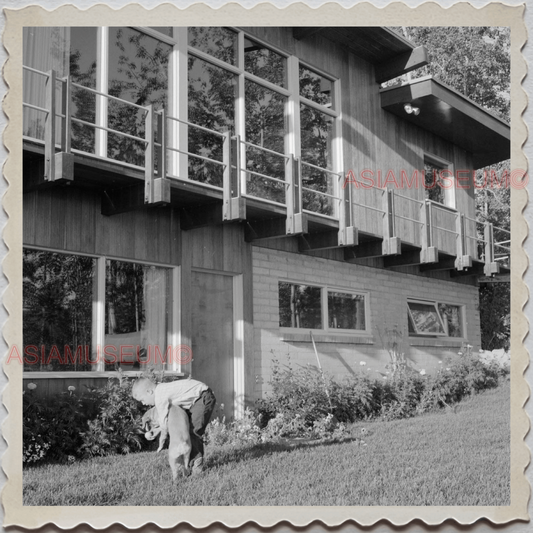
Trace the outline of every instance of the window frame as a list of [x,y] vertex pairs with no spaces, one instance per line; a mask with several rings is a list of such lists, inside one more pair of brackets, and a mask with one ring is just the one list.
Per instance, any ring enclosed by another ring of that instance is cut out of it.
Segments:
[[[443,189],[444,199],[444,204],[433,200],[430,200],[425,196],[426,199],[438,206],[456,210],[456,183],[453,163],[434,154],[429,152],[424,152],[423,156],[424,166],[428,163],[440,168],[440,170],[447,170],[452,175],[447,178],[452,180],[453,184],[451,187]],[[427,191],[424,187],[424,195],[428,194]]]
[[[166,337],[167,346],[177,347],[181,345],[181,267],[163,262],[140,260],[109,255],[104,255],[22,244],[24,249],[67,255],[73,255],[91,258],[95,259],[93,283],[93,298],[91,331],[93,348],[92,355],[100,348],[97,361],[90,371],[45,371],[39,372],[23,371],[23,379],[94,377],[112,377],[119,374],[117,370],[105,370],[105,360],[102,347],[105,346],[105,300],[106,278],[106,260],[126,262],[169,269],[169,283],[167,311],[170,315],[167,328]],[[170,375],[183,375],[183,371],[180,361],[173,358],[171,362],[167,362],[164,371]],[[142,369],[120,372],[127,376],[138,376],[146,370]]]
[[[280,331],[286,333],[292,333],[310,331],[317,334],[327,334],[329,335],[336,334],[344,336],[371,336],[370,311],[370,292],[331,285],[326,285],[312,282],[308,283],[300,280],[278,278],[278,290],[277,294],[278,302],[278,326]],[[294,285],[304,285],[319,288],[321,292],[320,303],[321,301],[321,319],[323,326],[322,328],[299,328],[279,325],[279,314],[280,310],[279,303],[279,283],[286,283]],[[361,330],[338,328],[329,328],[328,297],[329,292],[333,292],[361,296],[364,298],[364,307],[365,329]]]
[[[464,305],[447,301],[437,300],[429,300],[413,298],[408,298],[407,300],[408,320],[412,325],[415,332],[410,332],[408,326],[408,336],[413,339],[420,338],[433,338],[457,340],[462,340],[466,339],[465,332],[466,334],[465,311],[464,313],[465,307]],[[409,306],[410,303],[421,304],[432,306],[435,310],[437,316],[442,328],[443,333],[427,332],[419,332],[413,318],[411,310]],[[456,337],[450,336],[447,331],[447,327],[443,318],[438,308],[441,304],[458,307],[460,311],[460,315],[461,337]]]

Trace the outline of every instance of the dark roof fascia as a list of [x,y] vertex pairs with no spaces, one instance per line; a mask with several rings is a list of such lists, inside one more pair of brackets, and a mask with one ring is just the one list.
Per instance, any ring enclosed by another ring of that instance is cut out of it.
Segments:
[[[430,77],[416,79],[406,84],[388,87],[380,90],[381,107],[450,141],[473,154],[475,167],[480,168],[510,158],[510,126],[493,114],[447,85]],[[402,108],[407,102],[420,108],[420,115],[408,115]],[[448,108],[450,112],[447,117],[442,118]],[[465,124],[469,127],[467,132],[464,128]],[[484,138],[485,143],[477,141]]]

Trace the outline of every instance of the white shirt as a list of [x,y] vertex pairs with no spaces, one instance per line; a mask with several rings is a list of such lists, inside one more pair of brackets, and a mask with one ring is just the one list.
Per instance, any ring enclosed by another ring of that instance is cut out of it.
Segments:
[[207,385],[199,381],[192,379],[183,379],[167,383],[161,383],[156,386],[154,395],[155,403],[159,417],[161,428],[166,428],[170,405],[177,405],[185,409],[189,409],[206,389],[208,389]]

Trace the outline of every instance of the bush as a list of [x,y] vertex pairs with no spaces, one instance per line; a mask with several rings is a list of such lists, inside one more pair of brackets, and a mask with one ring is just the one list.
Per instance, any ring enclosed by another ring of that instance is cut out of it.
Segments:
[[98,406],[98,415],[92,420],[88,421],[88,427],[86,431],[81,432],[82,442],[81,449],[85,456],[91,457],[130,452],[141,449],[144,441],[141,437],[143,433],[141,426],[142,413],[139,402],[132,397],[131,392],[133,384],[131,380],[122,378],[118,380],[109,379],[106,387],[91,390],[93,399]]
[[70,456],[78,456],[82,442],[80,431],[87,423],[87,409],[86,402],[71,392],[67,392],[43,399],[37,398],[32,390],[27,390],[23,397],[23,463],[33,463],[46,459],[52,461],[64,461]]
[[72,462],[76,458],[107,455],[117,453],[126,453],[143,448],[150,448],[153,444],[142,438],[141,419],[143,412],[141,405],[131,397],[132,381],[125,378],[110,378],[104,388],[92,388],[79,395],[74,394],[74,387],[69,387],[69,391],[44,398],[37,398],[31,387],[23,395],[23,461],[28,464],[45,461],[52,462]]
[[453,405],[468,395],[497,386],[502,371],[496,364],[485,364],[468,349],[434,376],[428,376],[424,371],[418,372],[408,367],[396,372],[386,380],[371,378],[365,373],[357,373],[340,382],[312,367],[293,369],[289,364],[281,369],[277,360],[273,362],[272,392],[267,398],[258,402],[259,410],[263,417],[263,424],[270,432],[285,436],[308,433],[316,422],[330,416],[343,423],[378,417],[387,420],[412,417],[421,412]]

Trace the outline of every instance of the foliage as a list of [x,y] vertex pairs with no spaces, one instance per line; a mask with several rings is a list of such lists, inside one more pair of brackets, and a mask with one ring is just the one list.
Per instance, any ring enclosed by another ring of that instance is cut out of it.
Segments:
[[126,378],[118,379],[110,378],[104,388],[89,388],[80,395],[74,394],[74,387],[67,392],[43,398],[37,396],[33,390],[26,391],[23,398],[23,459],[25,463],[71,461],[76,458],[108,455],[118,453],[128,453],[151,445],[142,439],[141,421],[142,413],[139,403],[131,397],[132,382]]
[[88,422],[88,429],[81,433],[83,442],[81,449],[86,456],[102,456],[119,453],[129,453],[135,450],[141,450],[143,442],[141,424],[142,413],[139,403],[130,395],[133,381],[124,378],[117,380],[108,380],[106,387],[91,390],[91,392],[98,407],[98,416]]
[[454,404],[467,396],[498,385],[499,378],[503,373],[496,363],[485,364],[468,349],[448,362],[445,368],[438,371],[435,376],[427,375],[425,371],[417,372],[408,366],[373,379],[367,372],[358,372],[340,382],[310,366],[294,369],[289,364],[283,368],[274,359],[272,375],[272,391],[267,398],[258,401],[258,411],[261,416],[261,425],[282,436],[304,435],[310,432],[314,424],[330,416],[343,423],[372,418],[388,420],[412,417],[421,412]]
[[504,120],[509,121],[510,103],[510,29],[506,27],[461,26],[445,27],[415,27],[397,28],[398,31],[417,44],[426,46],[431,56],[430,63],[414,72],[411,77],[416,78],[430,74],[441,81],[449,85],[481,106],[497,115]]
[[79,452],[82,441],[80,430],[86,426],[89,407],[86,401],[69,392],[63,393],[43,399],[37,397],[33,390],[27,390],[23,397],[23,463],[35,463],[43,460],[52,461],[64,461],[70,456],[80,456]]

